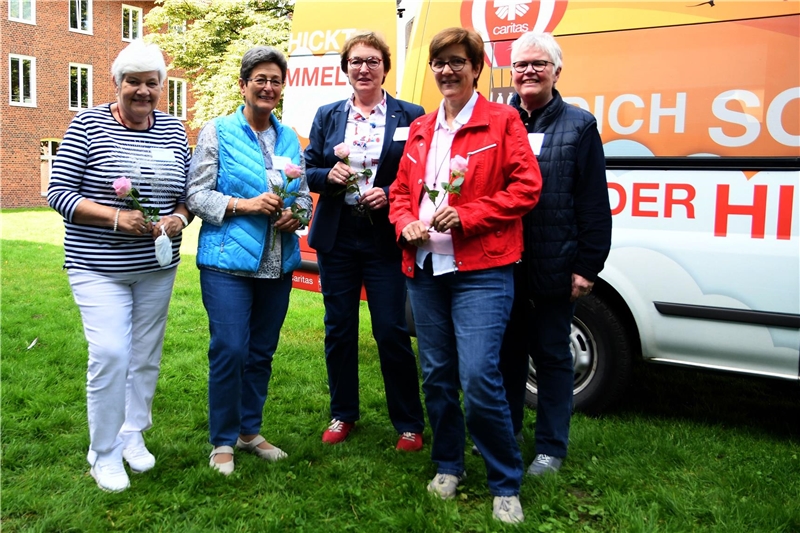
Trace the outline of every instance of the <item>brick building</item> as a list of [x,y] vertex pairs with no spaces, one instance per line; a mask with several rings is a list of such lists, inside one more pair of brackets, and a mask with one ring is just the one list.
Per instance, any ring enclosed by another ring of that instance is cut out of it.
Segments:
[[[110,72],[111,65],[118,54],[132,39],[144,35],[143,18],[154,5],[153,1],[80,0],[3,0],[0,4],[0,46],[6,67],[0,70],[0,87],[5,95],[0,118],[0,207],[30,207],[47,205],[45,197],[51,162],[66,128],[76,113],[83,109],[115,100],[114,86]],[[185,120],[189,118],[188,109],[195,104],[180,71],[169,70],[158,108]],[[197,132],[190,129],[187,124],[190,146],[195,143]]]

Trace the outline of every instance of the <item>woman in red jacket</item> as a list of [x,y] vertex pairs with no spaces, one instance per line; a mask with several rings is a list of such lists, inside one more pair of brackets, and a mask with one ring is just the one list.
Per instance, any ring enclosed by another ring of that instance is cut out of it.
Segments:
[[[413,121],[396,181],[390,188],[390,216],[403,251],[403,266],[416,323],[426,405],[433,433],[432,458],[437,465],[437,474],[427,489],[445,499],[453,497],[464,473],[465,423],[486,464],[489,488],[494,497],[494,517],[505,522],[522,522],[523,516],[518,497],[523,470],[522,458],[514,436],[498,364],[498,354],[514,297],[512,265],[522,257],[522,216],[535,206],[541,186],[541,176],[518,114],[507,106],[491,103],[475,91],[483,65],[484,45],[478,33],[451,27],[434,36],[429,49],[430,65],[443,98],[438,110]],[[459,386],[463,389],[465,416],[459,404]]]

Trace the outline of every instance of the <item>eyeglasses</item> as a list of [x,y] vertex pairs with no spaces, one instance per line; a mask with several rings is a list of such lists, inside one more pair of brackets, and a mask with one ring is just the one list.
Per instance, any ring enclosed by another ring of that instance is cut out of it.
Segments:
[[429,65],[433,72],[440,73],[444,70],[445,66],[449,66],[452,72],[457,72],[461,71],[469,60],[468,58],[455,57],[451,57],[447,62],[439,59],[430,60]]
[[522,73],[526,72],[529,66],[536,72],[541,72],[545,70],[548,64],[555,65],[553,62],[542,60],[536,60],[531,62],[525,61],[519,61],[512,64],[513,69],[518,73]]
[[251,82],[260,89],[262,89],[269,83],[273,89],[280,89],[283,85],[283,81],[276,79],[268,79],[261,77],[256,78],[245,78],[245,82]]
[[378,68],[382,62],[382,59],[376,57],[372,57],[362,58],[356,57],[348,59],[348,62],[351,69],[357,70],[361,69],[362,65],[366,64],[369,70],[374,70]]

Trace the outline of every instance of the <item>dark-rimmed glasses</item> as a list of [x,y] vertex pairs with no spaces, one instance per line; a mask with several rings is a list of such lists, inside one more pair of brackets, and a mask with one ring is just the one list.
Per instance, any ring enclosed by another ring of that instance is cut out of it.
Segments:
[[552,62],[543,60],[537,60],[533,61],[521,61],[515,62],[511,65],[515,71],[519,73],[525,73],[529,66],[537,73],[541,72],[545,70],[548,64],[556,65]]
[[283,81],[276,79],[269,79],[261,77],[255,78],[245,78],[245,82],[251,82],[260,89],[262,89],[269,83],[273,89],[277,89],[283,86]]
[[429,65],[432,71],[436,73],[440,73],[444,70],[445,66],[449,66],[452,72],[457,72],[461,71],[469,60],[468,58],[452,57],[446,61],[439,59],[434,59],[429,62]]
[[356,57],[348,59],[348,63],[351,69],[357,70],[361,69],[362,65],[366,64],[369,70],[375,70],[379,67],[383,60],[380,58],[369,56],[371,57],[364,58]]

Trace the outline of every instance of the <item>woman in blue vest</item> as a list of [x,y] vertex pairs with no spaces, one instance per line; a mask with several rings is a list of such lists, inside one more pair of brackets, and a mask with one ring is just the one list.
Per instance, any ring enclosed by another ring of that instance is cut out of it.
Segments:
[[211,452],[210,466],[225,475],[232,474],[234,446],[272,462],[286,457],[286,453],[269,443],[260,434],[273,357],[287,310],[292,282],[292,272],[301,262],[296,232],[310,215],[312,202],[306,182],[300,144],[294,131],[281,125],[272,113],[279,102],[287,71],[287,62],[281,52],[271,47],[260,46],[251,49],[243,56],[238,83],[244,102],[234,114],[212,120],[200,132],[187,183],[187,207],[203,220],[199,238],[197,257],[203,302],[209,318],[209,421]]

